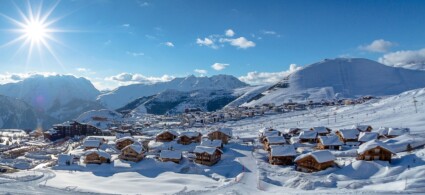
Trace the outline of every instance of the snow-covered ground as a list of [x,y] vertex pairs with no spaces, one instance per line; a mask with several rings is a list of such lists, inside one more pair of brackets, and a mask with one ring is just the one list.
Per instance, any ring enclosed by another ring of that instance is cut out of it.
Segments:
[[[0,185],[0,193],[23,193],[18,188],[38,190],[44,194],[54,194],[61,190],[67,193],[88,192],[122,194],[274,194],[304,193],[309,194],[340,194],[355,193],[374,194],[415,193],[425,193],[425,149],[421,146],[410,153],[404,152],[397,153],[391,163],[379,161],[370,162],[354,160],[352,150],[334,152],[338,166],[314,173],[302,173],[294,170],[294,166],[276,166],[268,164],[266,159],[267,153],[256,143],[252,146],[236,141],[225,146],[223,158],[218,164],[211,167],[197,165],[186,160],[179,164],[160,162],[153,158],[147,158],[138,163],[131,163],[115,160],[111,164],[95,165],[74,165],[67,167],[39,168],[34,172],[42,172],[44,176],[33,181],[27,181],[5,182]],[[402,148],[405,140],[411,140],[421,145],[425,139],[425,89],[419,89],[358,105],[337,107],[326,107],[309,110],[269,115],[224,123],[219,125],[233,128],[233,137],[244,138],[256,138],[259,129],[263,127],[272,127],[279,130],[290,127],[301,127],[326,126],[334,130],[341,128],[348,128],[355,124],[368,124],[377,129],[381,126],[390,127],[409,127],[412,135],[387,141],[394,146]],[[413,101],[414,96],[416,100],[416,110]]]

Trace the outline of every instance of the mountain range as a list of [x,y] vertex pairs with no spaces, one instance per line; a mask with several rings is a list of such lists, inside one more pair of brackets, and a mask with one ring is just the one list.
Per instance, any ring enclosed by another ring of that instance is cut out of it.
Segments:
[[38,125],[48,129],[52,124],[77,119],[79,115],[88,111],[107,109],[122,112],[132,112],[158,114],[183,112],[187,108],[198,108],[204,111],[213,111],[228,106],[250,106],[268,103],[281,104],[290,100],[298,101],[343,98],[350,98],[367,95],[380,96],[393,95],[413,89],[425,87],[425,71],[393,67],[387,66],[372,60],[357,58],[339,58],[335,59],[328,59],[309,65],[287,76],[277,83],[269,85],[251,86],[230,75],[219,75],[208,77],[196,77],[192,75],[154,84],[135,84],[119,87],[114,90],[103,93],[96,89],[89,80],[68,75],[42,76],[33,76],[19,82],[0,85],[0,128],[34,128]]

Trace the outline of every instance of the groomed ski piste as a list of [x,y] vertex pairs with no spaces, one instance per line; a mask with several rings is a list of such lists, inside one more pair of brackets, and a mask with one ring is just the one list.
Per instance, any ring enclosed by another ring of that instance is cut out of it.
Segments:
[[[224,152],[221,161],[211,167],[192,163],[185,159],[179,164],[158,161],[152,158],[146,158],[137,163],[115,160],[111,164],[58,166],[48,167],[41,165],[31,170],[0,175],[0,194],[78,194],[83,193],[116,194],[351,194],[392,194],[421,193],[425,192],[425,105],[425,89],[418,89],[391,96],[369,101],[363,104],[334,107],[325,107],[309,110],[267,115],[236,121],[221,123],[220,127],[231,127],[233,131],[233,140],[223,148]],[[392,158],[391,163],[384,161],[366,161],[356,160],[356,148],[332,152],[336,157],[336,166],[318,172],[308,173],[296,171],[293,166],[282,166],[268,164],[267,153],[257,141],[252,144],[243,143],[244,138],[257,138],[258,130],[264,127],[272,127],[279,130],[293,127],[308,128],[316,126],[325,126],[330,128],[334,131],[341,128],[348,128],[356,124],[364,124],[371,125],[375,130],[381,127],[408,127],[411,131],[409,135],[403,135],[386,141],[397,153]],[[408,143],[412,144],[415,148],[410,152],[402,152]],[[414,98],[417,102],[415,107]]]

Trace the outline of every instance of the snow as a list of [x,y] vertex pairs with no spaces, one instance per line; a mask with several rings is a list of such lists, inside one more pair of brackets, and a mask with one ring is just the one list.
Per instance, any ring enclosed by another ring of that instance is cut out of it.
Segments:
[[210,155],[214,154],[216,151],[220,151],[222,154],[223,152],[215,147],[200,146],[196,146],[195,150],[192,152],[197,153],[206,153]]
[[274,145],[272,146],[271,147],[271,153],[270,151],[271,156],[296,156],[296,152],[294,146],[292,145]]
[[392,148],[383,142],[378,140],[372,140],[370,141],[360,145],[358,150],[356,151],[360,154],[362,154],[367,151],[374,148],[379,147],[383,148],[383,149],[387,150],[392,153],[395,153]]
[[378,137],[378,133],[376,132],[360,132],[358,139],[359,142],[367,142],[372,140],[376,140]]
[[222,140],[202,140],[201,144],[199,145],[203,146],[212,147],[218,148],[221,148],[223,144],[222,145]]
[[305,131],[300,132],[299,138],[302,139],[316,139],[317,135],[317,132],[309,130],[305,130]]
[[325,150],[319,150],[321,151],[316,151],[305,154],[303,154],[297,157],[294,161],[296,162],[306,157],[311,156],[319,163],[329,162],[330,161],[334,161],[336,159],[334,155],[329,151]]
[[128,147],[129,147],[134,151],[139,154],[141,154],[144,150],[145,152],[145,150],[142,145],[138,144],[133,144],[129,145],[124,148],[123,149],[123,150],[127,148]]
[[135,84],[126,86],[122,86],[108,93],[100,95],[97,99],[110,109],[116,109],[122,107],[128,103],[138,98],[143,97],[154,95],[167,90],[168,89],[172,89],[183,92],[194,91],[192,90],[211,89],[217,90],[224,89],[235,89],[241,87],[246,87],[247,85],[236,78],[232,76],[228,75],[218,75],[210,77],[196,77],[192,75],[187,77],[181,78],[176,78],[170,81],[166,82],[161,82],[153,84]]
[[309,65],[298,71],[290,75],[288,80],[289,88],[277,88],[263,92],[264,97],[242,105],[247,106],[260,105],[266,103],[273,103],[280,105],[290,100],[297,101],[313,100],[320,101],[323,99],[334,99],[338,93],[340,97],[351,98],[358,96],[372,95],[377,96],[395,95],[405,91],[425,87],[425,71],[390,67],[371,60],[359,58],[339,58],[335,59],[327,59],[320,62]]
[[358,139],[359,131],[356,129],[342,129],[338,130],[338,131],[344,139]]
[[87,150],[85,153],[85,155],[89,155],[90,154],[95,153],[102,157],[109,159],[111,158],[111,155],[108,153],[102,150],[94,149],[89,149],[91,150]]
[[327,136],[319,136],[319,139],[323,145],[328,146],[340,146],[344,144],[340,141],[338,136],[334,135],[329,135]]
[[160,158],[175,159],[181,159],[182,157],[182,153],[181,151],[173,150],[161,150],[160,154]]
[[286,143],[286,141],[284,137],[280,136],[268,136],[270,137],[266,137],[265,140],[268,140],[266,141],[270,144],[282,144]]
[[329,133],[326,127],[321,126],[319,127],[313,127],[312,130],[317,132],[318,133]]
[[84,147],[93,147],[98,148],[101,144],[100,140],[96,140],[90,139],[92,140],[85,140],[83,144]]

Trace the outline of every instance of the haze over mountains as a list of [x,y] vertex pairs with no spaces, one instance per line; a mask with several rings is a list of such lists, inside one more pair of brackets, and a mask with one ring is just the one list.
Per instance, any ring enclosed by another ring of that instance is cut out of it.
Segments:
[[274,103],[279,104],[291,100],[301,101],[340,98],[349,98],[366,95],[380,96],[393,95],[417,88],[425,88],[425,71],[391,67],[371,60],[356,58],[348,59],[342,58],[324,60],[307,66],[289,76],[278,83],[268,86],[250,86],[231,75],[219,75],[208,77],[199,77],[191,76],[180,78],[176,78],[170,81],[152,84],[135,84],[119,87],[112,91],[101,94],[92,84],[89,80],[68,75],[45,76],[37,76],[31,77],[17,83],[9,83],[0,86],[0,101],[9,103],[0,105],[1,115],[0,128],[35,128],[37,121],[46,129],[55,123],[76,119],[80,114],[90,110],[108,109],[122,111],[134,111],[153,114],[176,113],[182,112],[186,108],[199,108],[205,111],[210,111],[223,108],[225,106],[233,106],[244,105],[249,106],[267,103]]

